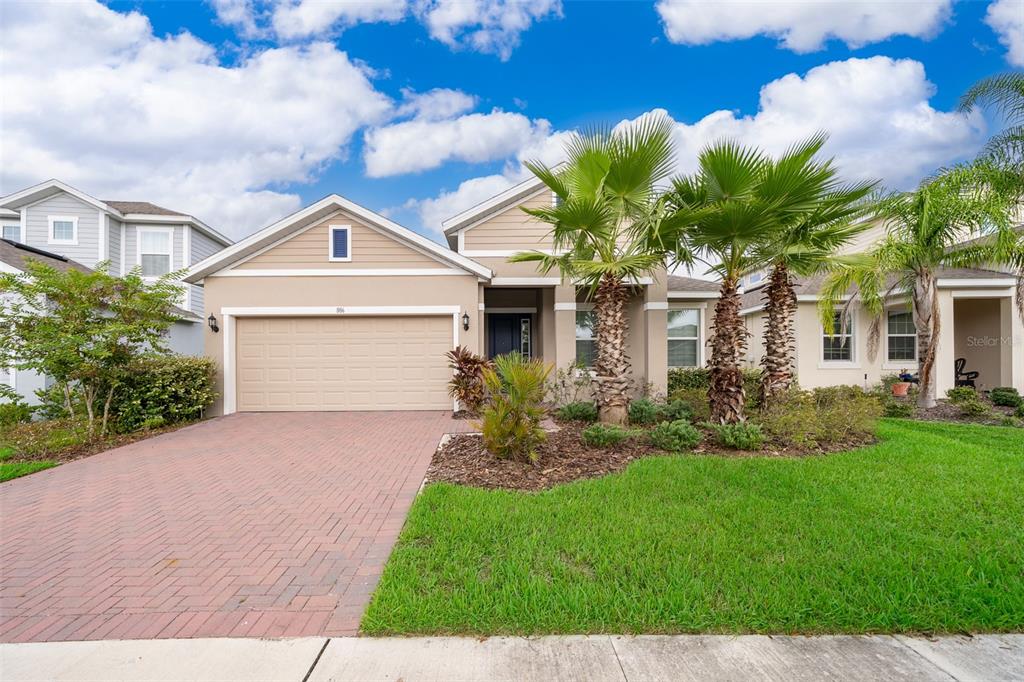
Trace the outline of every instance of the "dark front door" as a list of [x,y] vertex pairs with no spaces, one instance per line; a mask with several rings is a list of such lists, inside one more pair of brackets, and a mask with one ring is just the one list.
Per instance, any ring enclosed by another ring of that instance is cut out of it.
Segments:
[[488,356],[492,358],[496,356],[513,352],[520,352],[526,355],[530,355],[530,316],[521,314],[502,314],[488,314],[489,336]]

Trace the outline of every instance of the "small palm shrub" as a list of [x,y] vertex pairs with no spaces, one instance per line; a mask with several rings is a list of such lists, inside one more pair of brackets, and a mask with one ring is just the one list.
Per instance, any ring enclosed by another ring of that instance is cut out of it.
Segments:
[[672,452],[680,452],[692,449],[701,441],[702,435],[700,431],[686,420],[677,420],[670,422],[663,422],[650,431],[649,436],[651,444],[660,449]]
[[541,424],[545,411],[543,405],[546,381],[552,367],[539,360],[528,360],[516,352],[496,358],[492,367],[485,367],[482,371],[487,397],[482,407],[480,427],[485,448],[496,457],[525,462],[535,462],[537,458],[536,448],[547,438]]
[[559,418],[564,421],[574,421],[590,423],[597,421],[598,417],[598,409],[595,403],[591,402],[571,402],[559,408],[556,413]]
[[995,406],[1016,407],[1021,404],[1022,399],[1016,388],[1010,387],[998,387],[992,389],[989,395],[991,401]]
[[448,394],[457,400],[462,408],[473,414],[477,414],[486,396],[483,374],[484,370],[493,366],[490,360],[473,353],[467,348],[462,345],[447,353],[448,365],[453,371],[453,375],[448,385]]
[[732,449],[749,451],[760,449],[765,439],[764,434],[759,424],[748,422],[739,422],[730,424],[724,424],[706,423],[705,425],[714,435],[718,444]]
[[662,414],[661,408],[652,401],[645,398],[640,398],[630,402],[628,409],[629,423],[636,425],[646,425],[655,423],[661,418]]
[[582,441],[586,444],[595,447],[611,447],[619,444],[623,442],[631,436],[632,432],[616,425],[600,424],[592,424],[581,432]]
[[948,401],[956,405],[960,405],[967,402],[978,401],[978,395],[974,388],[967,386],[962,386],[949,389],[946,394]]

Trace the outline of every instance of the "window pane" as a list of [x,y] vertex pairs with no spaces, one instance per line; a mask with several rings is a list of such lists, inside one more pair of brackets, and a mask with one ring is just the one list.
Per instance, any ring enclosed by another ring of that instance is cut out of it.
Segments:
[[669,339],[668,344],[668,363],[669,367],[693,367],[697,366],[697,341],[692,339]]
[[576,311],[576,363],[586,367],[593,367],[596,361],[596,339],[595,328],[596,316],[593,311]]
[[53,237],[55,240],[70,241],[74,239],[74,223],[71,221],[54,221],[53,226]]
[[847,337],[826,337],[824,339],[824,350],[823,359],[827,361],[848,361],[852,359],[852,345]]
[[888,339],[888,360],[903,360],[914,361],[916,357],[915,353],[916,337],[912,336],[890,336]]
[[158,277],[166,274],[170,272],[170,256],[165,254],[147,254],[143,253],[141,257],[141,262],[142,276],[147,277]]
[[170,254],[170,233],[165,232],[139,231],[140,245],[140,249],[143,254]]
[[596,342],[592,340],[576,340],[576,363],[585,367],[593,367],[596,363]]
[[890,312],[888,315],[888,334],[897,334],[912,335],[916,333],[912,315],[910,312]]
[[20,226],[7,224],[3,226],[3,238],[13,241],[18,241],[20,238]]
[[689,338],[694,339],[698,337],[699,321],[699,311],[694,309],[687,310],[670,310],[668,313],[668,336],[671,338]]
[[595,338],[594,330],[595,324],[595,314],[591,311],[576,311],[576,339],[591,339]]

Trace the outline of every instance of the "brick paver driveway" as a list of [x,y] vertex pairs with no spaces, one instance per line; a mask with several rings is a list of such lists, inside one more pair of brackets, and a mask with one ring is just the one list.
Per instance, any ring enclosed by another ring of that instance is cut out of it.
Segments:
[[441,412],[239,414],[196,425],[0,485],[0,642],[169,637],[352,635],[443,433],[467,429],[467,424]]

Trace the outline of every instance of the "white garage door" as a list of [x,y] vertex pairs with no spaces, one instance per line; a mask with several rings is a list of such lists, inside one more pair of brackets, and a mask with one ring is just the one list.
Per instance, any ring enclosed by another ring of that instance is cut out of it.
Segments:
[[237,318],[237,341],[237,410],[247,411],[413,410],[452,409],[452,401],[447,392],[447,382],[452,377],[444,355],[453,345],[453,324],[451,316],[421,316],[383,317],[355,317]]

